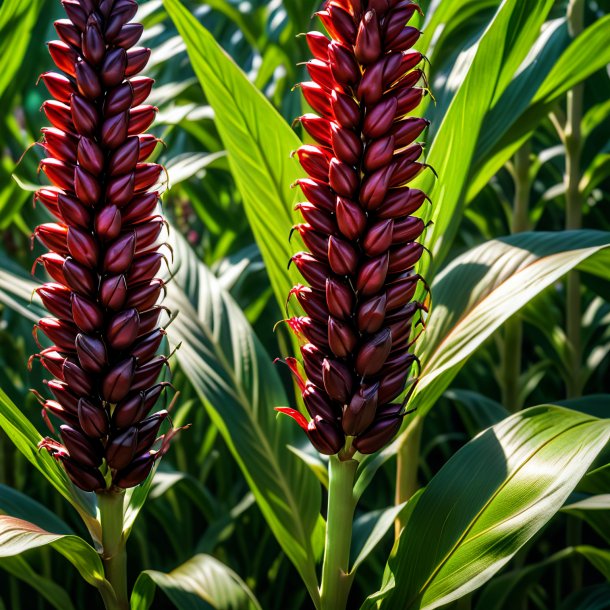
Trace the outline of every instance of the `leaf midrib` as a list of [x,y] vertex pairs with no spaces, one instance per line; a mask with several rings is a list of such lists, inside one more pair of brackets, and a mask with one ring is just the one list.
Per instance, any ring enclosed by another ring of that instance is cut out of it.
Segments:
[[596,420],[588,419],[577,423],[570,427],[562,430],[531,452],[528,456],[502,483],[495,491],[489,499],[473,518],[460,537],[437,566],[415,595],[411,598],[406,607],[408,608],[419,598],[424,594],[436,576],[453,555],[475,525],[479,519],[493,501],[499,494],[512,480],[531,459],[549,444],[564,434],[584,425],[592,423]]

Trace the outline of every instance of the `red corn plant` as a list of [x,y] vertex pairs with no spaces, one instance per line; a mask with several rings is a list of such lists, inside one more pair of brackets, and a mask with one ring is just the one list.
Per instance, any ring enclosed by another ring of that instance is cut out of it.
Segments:
[[298,120],[317,144],[303,146],[295,153],[309,177],[298,182],[308,201],[297,205],[305,222],[295,226],[309,252],[299,252],[292,259],[309,286],[299,285],[291,290],[307,316],[291,318],[287,323],[303,342],[301,350],[306,378],[302,377],[293,358],[287,360],[297,379],[310,421],[295,410],[280,408],[299,423],[318,452],[334,456],[331,460],[327,539],[321,592],[323,608],[337,610],[344,608],[349,587],[346,582],[349,537],[346,526],[353,518],[353,503],[350,498],[356,462],[350,458],[357,452],[368,454],[378,451],[398,433],[404,413],[404,403],[395,401],[404,391],[410,369],[417,359],[411,350],[411,334],[425,304],[413,300],[421,278],[413,270],[425,249],[417,240],[425,229],[424,221],[413,215],[427,199],[425,193],[406,185],[427,166],[419,161],[423,146],[415,141],[429,124],[425,119],[407,116],[420,102],[426,90],[417,86],[424,78],[418,66],[424,57],[412,48],[421,31],[406,24],[419,7],[409,0],[329,0],[318,15],[331,39],[319,32],[307,33],[307,41],[314,58],[306,64],[311,81],[300,84],[303,95],[316,114],[306,114]]
[[[156,108],[144,104],[154,80],[139,75],[150,57],[150,49],[135,47],[144,27],[130,21],[138,11],[135,0],[61,0],[68,17],[54,23],[59,39],[48,44],[51,56],[61,73],[47,72],[41,77],[54,99],[44,102],[43,110],[51,126],[43,129],[43,146],[47,154],[40,166],[53,186],[39,190],[36,196],[57,220],[36,228],[35,236],[50,251],[39,258],[52,280],[36,290],[52,317],[41,319],[35,330],[42,331],[54,345],[35,355],[54,378],[46,382],[52,398],[43,401],[43,413],[50,426],[49,413],[63,422],[59,429],[60,442],[47,437],[39,444],[61,462],[72,482],[82,490],[98,492],[104,541],[115,549],[118,540],[106,540],[113,531],[120,540],[122,532],[112,520],[122,523],[123,489],[138,485],[147,478],[155,463],[167,450],[173,431],[158,439],[160,427],[169,414],[165,409],[149,415],[168,384],[156,382],[168,359],[157,353],[165,335],[159,323],[164,282],[156,277],[163,260],[158,244],[165,220],[155,212],[160,197],[155,187],[163,168],[158,164],[145,162],[157,144],[156,137],[144,133],[154,120]],[[127,605],[124,575],[109,567],[118,600]],[[105,512],[115,510],[105,522]]]

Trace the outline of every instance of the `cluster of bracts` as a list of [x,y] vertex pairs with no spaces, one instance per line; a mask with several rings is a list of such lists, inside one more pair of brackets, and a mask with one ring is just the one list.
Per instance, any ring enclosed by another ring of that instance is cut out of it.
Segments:
[[88,491],[136,486],[148,476],[156,460],[166,451],[172,431],[157,439],[168,411],[151,412],[168,383],[156,383],[168,359],[157,353],[165,335],[158,322],[163,308],[158,304],[165,286],[156,276],[164,259],[158,245],[165,221],[156,212],[160,195],[154,188],[160,178],[162,166],[145,162],[157,144],[155,136],[143,134],[154,120],[156,108],[143,104],[151,90],[152,79],[136,76],[146,66],[151,50],[135,46],[142,33],[142,25],[130,22],[138,7],[134,0],[61,0],[68,17],[54,23],[60,40],[48,43],[51,56],[62,73],[48,72],[41,77],[54,99],[43,103],[43,110],[52,127],[43,129],[43,146],[48,156],[40,165],[53,186],[40,189],[36,196],[57,220],[37,227],[34,235],[51,252],[39,258],[52,280],[36,291],[53,317],[41,319],[37,327],[55,344],[36,355],[54,378],[46,384],[54,399],[43,401],[43,414],[59,417],[61,443],[48,437],[40,444],[62,463],[74,484]]
[[426,91],[421,70],[416,68],[424,57],[410,47],[418,40],[421,31],[406,24],[419,7],[409,0],[329,0],[318,15],[330,37],[314,31],[305,36],[314,58],[306,64],[312,81],[300,84],[304,97],[317,114],[304,114],[299,121],[317,144],[302,146],[296,153],[309,178],[297,181],[309,202],[297,204],[305,222],[295,227],[309,251],[297,253],[292,259],[309,286],[298,285],[291,291],[307,314],[287,321],[303,342],[301,350],[306,381],[292,358],[286,359],[298,380],[310,421],[293,409],[279,409],[295,418],[318,451],[330,455],[344,450],[374,453],[396,435],[404,414],[403,403],[394,402],[404,391],[412,364],[417,360],[410,350],[413,324],[420,319],[424,304],[413,300],[421,278],[412,271],[425,249],[418,241],[426,224],[414,214],[427,198],[422,191],[405,186],[427,166],[417,161],[422,153],[422,144],[414,143],[429,123],[425,119],[405,116],[416,108]]

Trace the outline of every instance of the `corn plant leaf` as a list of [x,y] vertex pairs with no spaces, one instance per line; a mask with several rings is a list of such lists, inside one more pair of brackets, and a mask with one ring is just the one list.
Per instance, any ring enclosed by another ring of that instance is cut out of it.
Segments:
[[561,507],[571,492],[610,438],[610,420],[602,420],[557,406],[544,405],[525,410],[484,431],[456,453],[426,487],[400,537],[398,545],[388,563],[390,576],[383,590],[367,599],[363,608],[432,610],[457,599],[481,586],[508,562],[520,548],[540,530]]
[[[606,43],[610,30],[610,14],[598,19],[569,44],[555,62],[549,62],[547,58],[540,58],[536,69],[538,74],[547,75],[537,89],[532,87],[532,79],[512,97],[507,90],[507,96],[498,103],[488,118],[489,124],[497,134],[494,142],[488,140],[479,150],[475,161],[476,169],[471,176],[467,199],[470,200],[488,183],[491,178],[514,153],[529,136],[542,119],[546,117],[556,103],[573,86],[585,80],[610,62],[610,48]],[[501,120],[501,116],[510,117],[510,121]]]
[[179,567],[168,573],[151,570],[142,572],[135,583],[131,598],[131,610],[148,610],[153,602],[156,588],[161,589],[178,610],[262,610],[253,594],[239,576],[215,558],[208,555],[198,554]]
[[422,342],[423,351],[420,355],[423,365],[420,380],[410,402],[410,408],[416,408],[419,416],[425,415],[443,393],[470,355],[508,319],[543,290],[554,283],[570,270],[578,267],[592,272],[603,271],[606,259],[610,253],[610,234],[602,231],[583,230],[577,231],[523,233],[485,243],[463,254],[446,267],[433,284],[433,307]]
[[52,533],[30,522],[5,515],[0,515],[0,558],[17,556],[29,550],[49,545],[71,562],[86,581],[97,588],[113,594],[111,585],[106,581],[100,556],[88,543],[78,536]]
[[62,467],[45,451],[39,451],[38,444],[42,438],[36,429],[4,392],[0,388],[0,426],[17,448],[28,460],[33,466],[37,468],[62,496],[70,502],[79,513],[93,536],[99,539],[99,523],[96,516],[96,502],[94,493],[85,493],[75,487],[70,481]]
[[0,99],[13,80],[16,73],[20,68],[30,40],[32,30],[37,22],[43,0],[34,0],[30,2],[24,2],[20,0],[5,0],[0,7]]
[[74,534],[73,530],[58,516],[46,507],[29,496],[17,490],[0,483],[0,514],[4,514],[24,520],[28,521],[42,528],[61,534]]
[[428,153],[427,162],[438,172],[439,180],[435,185],[433,174],[427,173],[417,182],[417,186],[427,192],[436,203],[427,214],[434,223],[428,230],[425,241],[434,254],[433,263],[425,256],[419,267],[425,276],[432,266],[437,269],[448,251],[459,224],[456,219],[461,213],[463,198],[468,185],[468,168],[472,162],[481,128],[494,100],[508,84],[505,74],[515,72],[531,47],[531,33],[538,31],[553,3],[546,0],[528,6],[518,0],[505,0],[500,6],[495,16],[483,34],[470,67],[439,126]]
[[21,580],[39,593],[42,598],[49,602],[50,605],[58,610],[74,610],[74,606],[67,591],[52,580],[39,574],[28,562],[22,555],[7,557],[0,558],[0,569],[4,570],[16,578]]
[[170,341],[183,344],[176,353],[180,366],[204,403],[211,419],[218,428],[242,470],[270,527],[281,546],[300,572],[311,594],[317,597],[316,558],[320,551],[314,543],[319,528],[320,486],[308,466],[289,450],[289,445],[294,445],[301,431],[287,418],[277,416],[273,407],[289,404],[275,366],[249,325],[244,315],[229,294],[221,289],[218,279],[196,257],[183,238],[172,232],[171,241],[178,265],[173,281],[168,286],[166,305],[178,315],[167,330]]
[[477,601],[475,610],[512,610],[521,606],[526,599],[530,588],[538,584],[545,573],[549,568],[554,567],[558,564],[578,556],[583,557],[589,561],[593,567],[604,566],[608,559],[608,551],[601,550],[594,547],[583,545],[564,549],[539,562],[530,564],[500,575],[489,582],[485,587]]
[[283,307],[289,288],[297,282],[298,275],[294,269],[287,269],[287,265],[294,251],[288,241],[289,230],[293,222],[292,208],[299,195],[298,190],[291,189],[291,184],[302,175],[299,165],[289,154],[301,145],[299,138],[269,102],[218,44],[213,37],[178,0],[164,0],[165,7],[185,42],[192,66],[215,113],[215,123],[227,151],[231,170],[243,199],[245,212],[262,254],[277,301]]

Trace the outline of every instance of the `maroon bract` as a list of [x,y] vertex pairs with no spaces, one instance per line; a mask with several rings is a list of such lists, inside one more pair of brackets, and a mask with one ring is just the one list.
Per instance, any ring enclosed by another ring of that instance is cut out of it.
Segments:
[[426,119],[406,116],[420,103],[426,89],[415,86],[424,76],[416,67],[424,57],[411,48],[421,33],[406,23],[420,7],[408,0],[329,0],[318,15],[330,37],[314,31],[306,35],[314,59],[306,64],[312,81],[300,84],[304,97],[316,113],[300,117],[302,126],[318,144],[302,146],[296,153],[309,178],[297,181],[309,201],[296,205],[306,222],[295,227],[309,251],[297,253],[292,260],[310,286],[296,286],[292,291],[307,316],[289,319],[290,328],[304,341],[301,350],[307,381],[302,378],[293,358],[287,361],[298,380],[311,421],[292,410],[281,409],[301,425],[318,451],[335,455],[345,447],[365,453],[374,453],[394,437],[403,417],[402,405],[392,403],[404,390],[415,356],[409,351],[412,326],[424,304],[412,301],[421,278],[412,271],[424,249],[417,241],[426,227],[422,220],[412,216],[427,198],[423,192],[406,185],[427,166],[417,161],[423,148],[415,141],[428,125]]
[[158,450],[153,450],[159,428],[168,412],[148,416],[166,384],[155,383],[167,359],[156,355],[164,334],[158,327],[163,281],[155,278],[163,258],[157,251],[163,220],[154,212],[160,196],[154,187],[163,171],[160,165],[144,162],[154,149],[157,139],[143,133],[155,118],[156,108],[143,104],[152,87],[153,79],[135,76],[145,67],[151,50],[134,46],[142,33],[142,25],[129,23],[138,11],[135,0],[61,0],[69,18],[54,23],[60,40],[48,43],[51,56],[63,74],[48,72],[41,77],[54,99],[43,103],[43,109],[52,127],[43,129],[43,145],[48,156],[40,165],[53,186],[40,189],[36,196],[58,221],[37,227],[36,238],[52,252],[40,258],[52,281],[37,290],[46,308],[56,317],[41,320],[38,327],[55,345],[36,355],[56,379],[47,383],[55,399],[44,402],[44,416],[50,413],[64,421],[60,428],[61,444],[48,438],[40,444],[61,461],[74,484],[88,491],[139,485],[149,474],[156,460],[166,451],[171,433],[166,434]]

